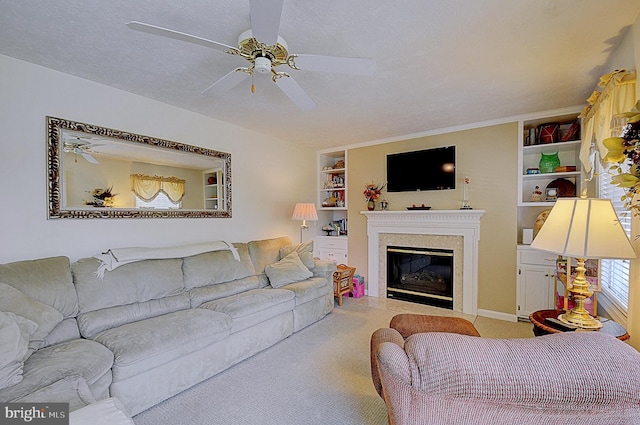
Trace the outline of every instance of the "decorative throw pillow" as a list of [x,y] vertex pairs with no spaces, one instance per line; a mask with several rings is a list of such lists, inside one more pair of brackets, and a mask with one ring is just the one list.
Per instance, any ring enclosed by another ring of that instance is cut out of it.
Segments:
[[280,248],[280,259],[284,258],[291,253],[294,252],[298,253],[299,256],[304,265],[309,269],[313,269],[315,265],[314,266],[313,251],[313,239],[308,241],[297,245],[291,245]]
[[22,381],[22,377],[24,361],[27,356],[29,339],[38,326],[35,323],[13,313],[0,311],[0,343],[0,389],[6,388]]
[[45,339],[57,324],[63,320],[63,315],[58,311],[52,307],[48,306],[27,296],[17,289],[0,281],[0,311],[15,313],[16,315],[21,316],[33,322],[37,325],[37,329],[29,339],[29,350],[36,350],[42,347]]
[[273,288],[278,288],[288,284],[301,281],[313,276],[313,274],[302,262],[299,256],[296,252],[292,252],[281,260],[265,267],[265,272]]

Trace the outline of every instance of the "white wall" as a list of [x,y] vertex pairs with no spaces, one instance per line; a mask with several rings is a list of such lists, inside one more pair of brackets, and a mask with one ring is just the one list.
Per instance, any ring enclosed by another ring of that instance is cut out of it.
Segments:
[[[244,241],[286,235],[297,241],[300,223],[290,220],[295,202],[314,202],[315,171],[315,152],[309,149],[93,82],[0,55],[0,188],[0,263],[64,254],[73,260],[98,253],[112,247],[139,246],[165,246],[210,240]],[[133,219],[47,220],[46,127],[45,119],[48,115],[224,151],[232,154],[233,217],[229,219]]]

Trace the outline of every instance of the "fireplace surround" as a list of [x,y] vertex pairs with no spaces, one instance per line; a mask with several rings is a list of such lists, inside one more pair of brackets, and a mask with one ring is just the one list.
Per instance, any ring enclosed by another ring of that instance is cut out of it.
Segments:
[[480,220],[485,210],[415,210],[411,211],[364,211],[360,213],[367,217],[368,253],[368,295],[375,297],[387,297],[386,276],[386,254],[387,246],[401,246],[452,250],[454,254],[453,310],[473,315],[477,314],[478,248],[480,237]]

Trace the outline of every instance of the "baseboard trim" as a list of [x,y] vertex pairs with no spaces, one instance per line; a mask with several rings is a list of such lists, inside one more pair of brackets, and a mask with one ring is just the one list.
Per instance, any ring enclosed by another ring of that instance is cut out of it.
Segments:
[[501,312],[491,311],[492,310],[477,309],[477,315],[479,316],[491,318],[499,320],[507,321],[512,322],[517,322],[518,320],[516,314],[509,314]]

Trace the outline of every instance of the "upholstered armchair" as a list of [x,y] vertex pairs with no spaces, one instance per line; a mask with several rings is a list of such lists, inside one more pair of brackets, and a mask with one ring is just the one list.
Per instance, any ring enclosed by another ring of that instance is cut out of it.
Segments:
[[[611,336],[595,332],[568,332],[532,338],[512,339],[492,339],[479,337],[473,328],[463,324],[462,334],[433,331],[411,334],[405,339],[398,330],[391,328],[377,330],[372,337],[372,378],[387,407],[390,425],[454,424],[583,425],[608,424],[640,424],[640,352]],[[400,319],[403,332],[413,330],[404,327],[407,317]],[[424,318],[419,320],[437,323],[439,319]]]

